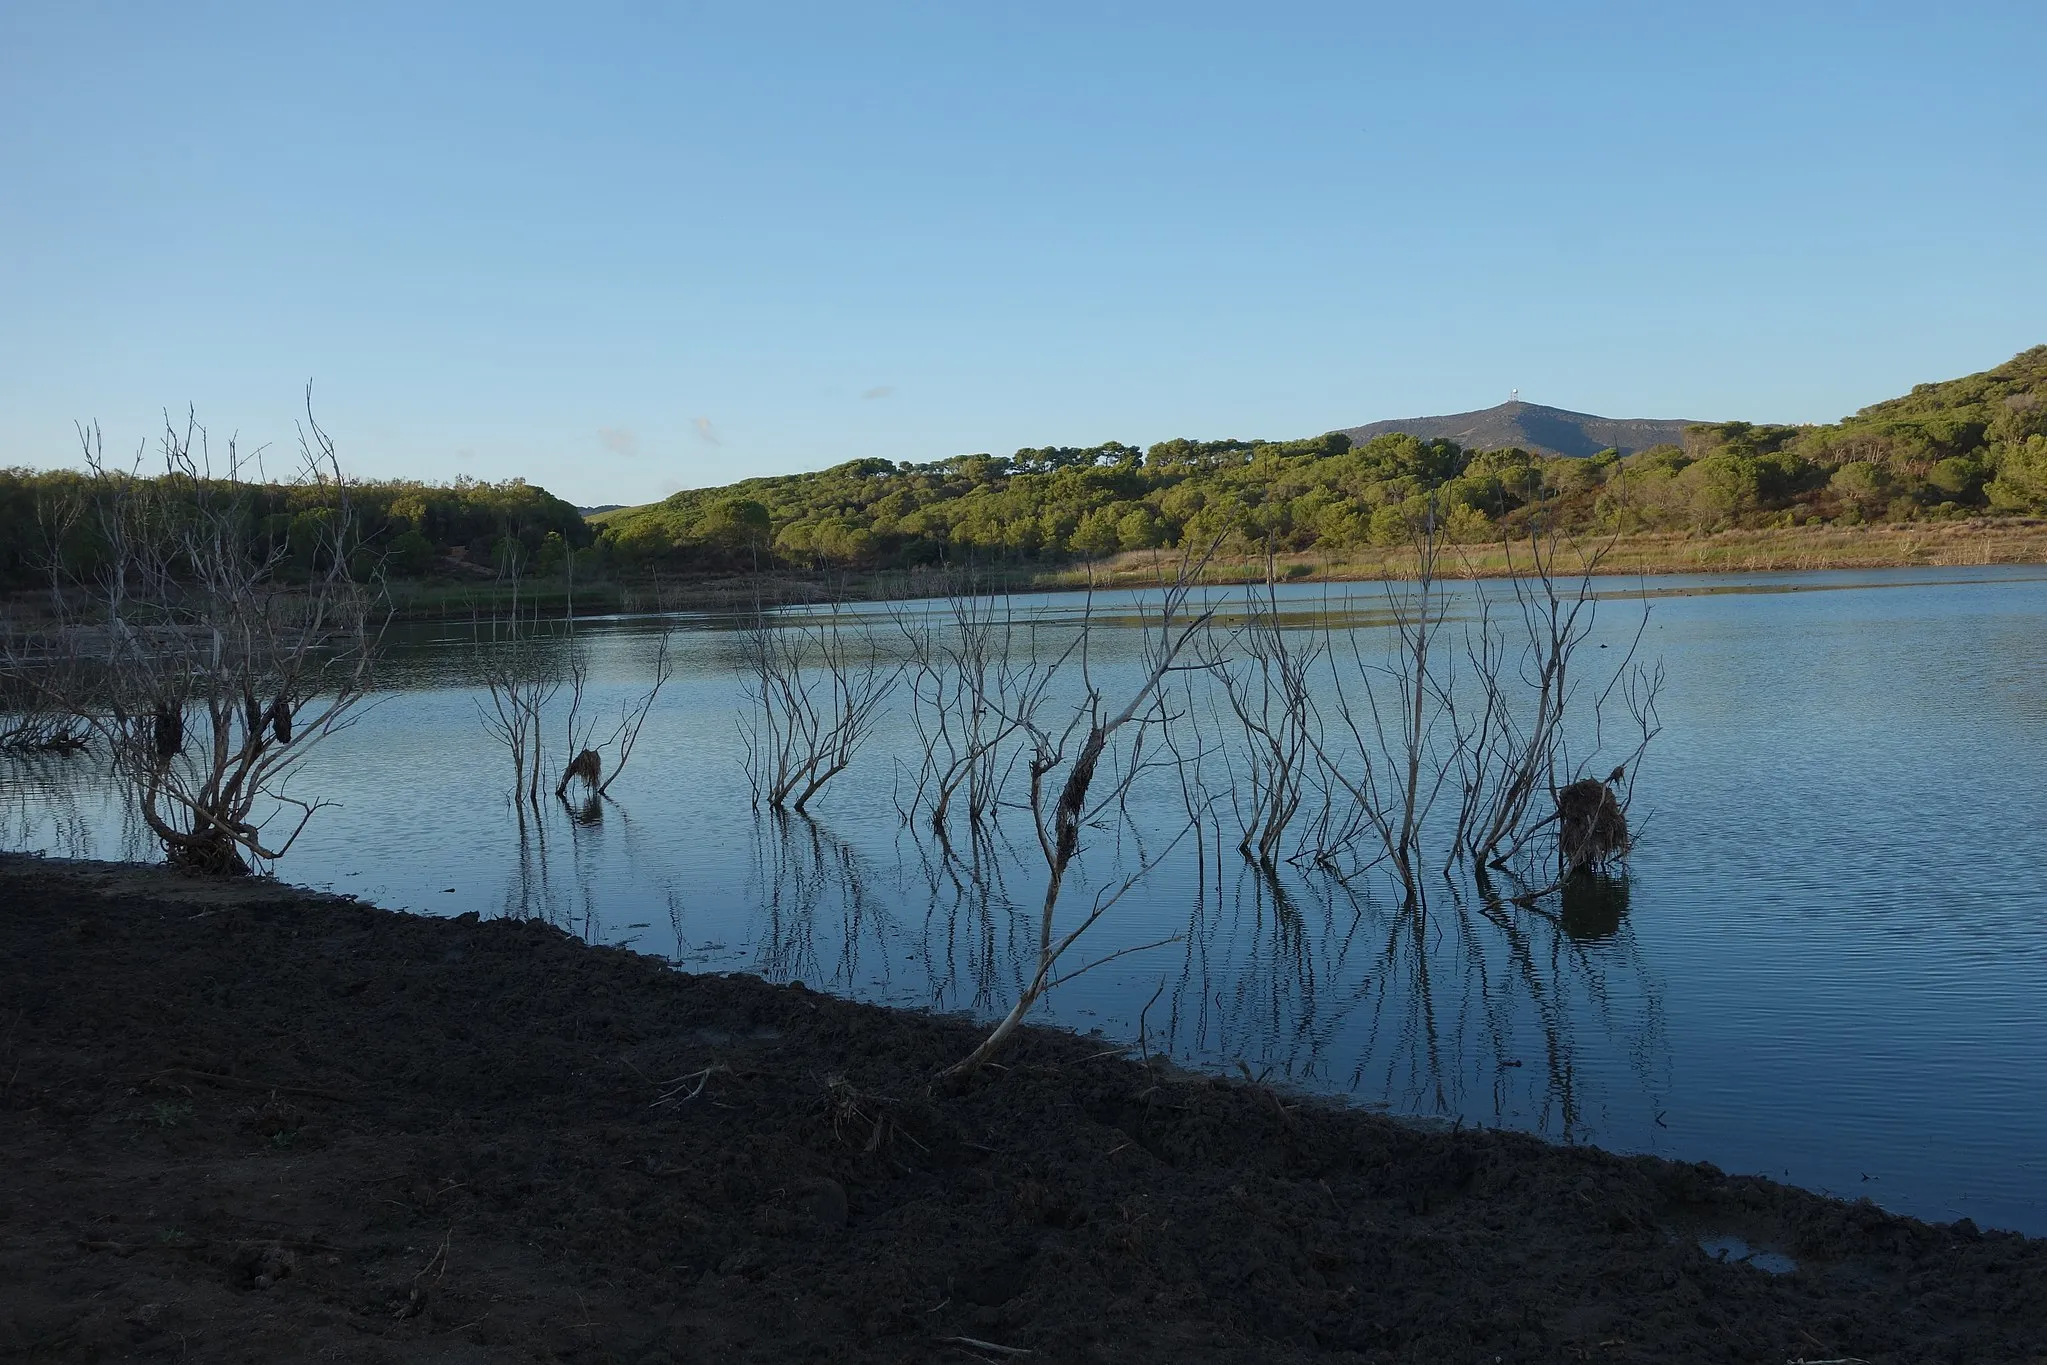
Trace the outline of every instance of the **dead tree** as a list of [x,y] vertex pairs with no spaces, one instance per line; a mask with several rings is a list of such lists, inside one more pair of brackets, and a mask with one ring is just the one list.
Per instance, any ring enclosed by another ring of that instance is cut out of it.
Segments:
[[845,624],[840,608],[834,604],[822,622],[781,625],[760,614],[742,636],[746,673],[745,690],[750,706],[740,732],[754,806],[802,811],[830,780],[845,771],[863,745],[901,670],[884,657],[872,632]]
[[[331,440],[311,414],[309,391],[297,476],[281,488],[247,479],[247,462],[230,440],[222,472],[213,467],[206,432],[190,416],[181,428],[167,418],[159,446],[162,473],[145,477],[142,453],[125,470],[108,464],[98,428],[80,430],[89,479],[76,499],[49,510],[51,603],[47,626],[32,641],[10,634],[10,672],[102,741],[139,817],[175,866],[229,874],[283,857],[322,802],[291,795],[288,782],[314,748],[352,722],[371,685],[371,668],[388,614],[374,569],[362,562],[357,514]],[[285,491],[298,512],[289,538],[261,534],[259,506]],[[96,546],[96,564],[85,570],[55,548],[74,532]]]
[[908,647],[907,678],[912,723],[917,732],[921,758],[914,789],[905,806],[905,819],[921,808],[934,832],[944,839],[949,821],[961,805],[971,826],[994,817],[1021,750],[1026,718],[1035,714],[1058,661],[1038,658],[1035,631],[1018,625],[1008,596],[977,595],[970,580],[955,581],[938,620],[900,610],[894,616]]
[[[630,760],[653,709],[673,671],[672,632],[664,628],[658,636],[651,678],[644,689],[619,700],[608,731],[599,738],[604,721],[585,712],[585,701],[590,679],[589,662],[573,637],[573,618],[566,625],[571,634],[566,661],[568,704],[564,718],[568,752],[575,756],[564,769],[555,794],[562,799],[573,780],[583,781],[589,803],[602,799]],[[604,756],[607,751],[615,756],[607,767]]]
[[[1628,847],[1626,812],[1635,768],[1658,729],[1655,708],[1663,671],[1637,662],[1650,614],[1646,598],[1626,645],[1605,665],[1605,683],[1590,691],[1577,658],[1596,627],[1600,605],[1595,578],[1612,540],[1581,549],[1550,530],[1538,529],[1530,536],[1527,559],[1509,579],[1511,610],[1499,614],[1484,587],[1476,587],[1479,620],[1467,634],[1466,652],[1477,697],[1457,723],[1460,802],[1450,857],[1504,870],[1536,842],[1555,840],[1560,877],[1622,855]],[[1632,733],[1619,751],[1607,740],[1617,706],[1627,712]],[[1619,762],[1604,780],[1589,774],[1618,756]]]
[[1326,653],[1326,641],[1304,636],[1297,640],[1282,628],[1277,597],[1270,575],[1263,591],[1246,590],[1246,621],[1224,639],[1210,641],[1206,653],[1246,749],[1246,781],[1231,784],[1241,830],[1239,852],[1269,868],[1275,864],[1287,831],[1309,795],[1318,726],[1312,691],[1317,668]]
[[[1082,830],[1096,813],[1120,804],[1146,766],[1141,757],[1145,732],[1167,726],[1172,718],[1166,704],[1166,682],[1182,664],[1213,615],[1213,608],[1191,609],[1188,598],[1208,559],[1185,560],[1148,623],[1142,675],[1119,708],[1108,701],[1091,670],[1085,620],[1076,652],[1082,693],[1063,725],[1050,725],[1033,715],[1023,721],[1030,748],[1027,762],[1029,806],[1048,877],[1037,917],[1036,949],[1029,977],[1012,1008],[969,1056],[946,1071],[948,1077],[970,1076],[994,1055],[1042,998],[1065,979],[1128,953],[1174,941],[1173,937],[1100,958],[1060,977],[1055,973],[1068,952],[1146,872],[1155,858],[1102,894],[1072,928],[1058,932],[1057,911],[1069,871],[1082,846]],[[1111,764],[1108,791],[1094,795],[1094,783],[1105,761]],[[1111,748],[1121,739],[1127,744],[1119,762]]]
[[[1322,770],[1351,797],[1353,826],[1370,829],[1410,904],[1422,901],[1425,838],[1444,838],[1440,863],[1446,877],[1459,860],[1504,871],[1540,848],[1555,847],[1561,875],[1626,852],[1626,807],[1637,763],[1658,730],[1655,706],[1663,672],[1636,662],[1648,610],[1596,689],[1582,677],[1577,656],[1593,631],[1599,604],[1594,580],[1604,547],[1576,552],[1578,567],[1568,576],[1558,571],[1564,543],[1551,533],[1534,535],[1527,564],[1509,581],[1513,610],[1508,613],[1482,584],[1471,587],[1476,609],[1460,651],[1443,647],[1449,603],[1437,576],[1443,544],[1433,509],[1414,529],[1416,577],[1387,591],[1395,645],[1382,664],[1367,660],[1359,632],[1351,632],[1350,669],[1331,692],[1343,743],[1317,742]],[[1607,734],[1623,706],[1633,727],[1625,748],[1617,750]],[[1455,815],[1434,816],[1444,792],[1455,793]],[[1621,762],[1604,784],[1588,776],[1618,756]],[[1544,876],[1542,889],[1516,898],[1524,901],[1556,889]]]
[[1455,741],[1450,698],[1454,679],[1438,643],[1447,610],[1437,570],[1445,539],[1434,503],[1410,529],[1416,574],[1409,583],[1388,583],[1385,596],[1396,641],[1385,663],[1368,661],[1358,630],[1348,633],[1348,670],[1339,670],[1330,691],[1336,737],[1318,736],[1315,741],[1317,763],[1333,787],[1349,797],[1350,809],[1339,825],[1369,833],[1398,878],[1406,901],[1418,902],[1422,895],[1422,838],[1430,816],[1454,768],[1454,753],[1446,752],[1445,740]]
[[482,728],[505,749],[513,767],[512,797],[516,805],[537,810],[545,761],[544,718],[547,709],[567,681],[566,647],[541,620],[537,611],[521,604],[521,557],[516,548],[502,566],[501,586],[506,589],[508,606],[494,612],[489,622],[476,624],[472,646],[473,679],[484,695],[475,703]]

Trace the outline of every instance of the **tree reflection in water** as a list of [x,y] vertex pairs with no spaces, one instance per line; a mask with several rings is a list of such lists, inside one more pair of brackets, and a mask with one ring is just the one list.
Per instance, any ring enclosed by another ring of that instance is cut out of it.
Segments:
[[[1588,1044],[1619,1057],[1651,1106],[1667,1087],[1668,1055],[1660,998],[1626,922],[1627,883],[1613,879],[1568,889],[1560,915],[1519,907],[1490,891],[1413,906],[1331,877],[1206,857],[1176,947],[1122,959],[1113,992],[1128,1006],[1128,1041],[1136,1043],[1137,1007],[1164,985],[1148,1019],[1150,1049],[1219,1070],[1242,1064],[1256,1075],[1346,1095],[1392,1111],[1526,1127],[1568,1141],[1585,1135],[1623,1095],[1588,1098],[1578,1064]],[[1027,859],[992,831],[948,842],[909,832],[899,843],[896,863],[868,858],[816,820],[792,815],[759,820],[751,882],[753,969],[775,981],[797,980],[865,998],[994,1015],[1014,999],[1030,956]],[[1127,843],[1119,861],[1145,860],[1146,850]],[[1130,930],[1154,938],[1155,923]]]
[[[534,811],[515,798],[507,803],[516,812],[514,852],[500,904],[504,917],[543,921],[589,942],[631,947],[637,943],[636,931],[650,927],[649,922],[609,923],[603,915],[598,894],[607,864],[607,840],[616,838],[628,863],[644,866],[648,861],[638,850],[637,828],[622,806],[605,797],[594,794],[583,801],[560,801],[557,809],[544,804]],[[663,898],[677,951],[685,941],[684,908],[672,885],[664,883],[653,889]],[[567,869],[556,868],[564,832],[567,839]],[[564,828],[550,835],[550,824],[559,817]]]
[[1663,1090],[1669,1063],[1659,994],[1624,923],[1626,886],[1598,888],[1599,919],[1582,913],[1567,921],[1517,907],[1489,894],[1420,906],[1366,894],[1329,877],[1291,879],[1247,865],[1232,887],[1205,881],[1189,922],[1185,958],[1171,995],[1170,1042],[1176,1054],[1243,1063],[1259,1074],[1346,1093],[1404,1113],[1485,1118],[1571,1140],[1587,1130],[1577,1067],[1581,1030],[1592,1024],[1628,1059],[1628,1066],[1650,1100]]
[[[67,858],[88,858],[94,855],[93,820],[80,806],[75,770],[91,761],[89,752],[58,754],[16,752],[5,755],[8,781],[0,787],[0,848],[48,848]],[[127,824],[140,827],[139,813],[127,812]]]
[[[909,953],[922,964],[931,987],[933,1008],[964,1009],[984,1016],[999,1012],[1006,988],[1020,991],[1023,954],[1028,951],[1023,917],[1016,913],[1003,877],[1004,860],[1015,861],[1015,852],[993,826],[970,821],[964,847],[939,829],[931,839],[908,839],[920,882],[928,897],[921,944],[909,946]],[[1011,968],[1006,982],[1002,979],[1005,962]]]
[[[749,899],[760,922],[754,933],[756,972],[772,981],[799,980],[861,996],[890,998],[893,988],[893,958],[906,936],[883,900],[872,892],[876,878],[854,846],[805,814],[768,811],[757,818]],[[827,968],[817,954],[820,925],[835,942],[834,959]]]
[[1582,871],[1565,881],[1561,889],[1561,924],[1566,934],[1580,943],[1594,943],[1616,936],[1630,907],[1630,889],[1628,876]]

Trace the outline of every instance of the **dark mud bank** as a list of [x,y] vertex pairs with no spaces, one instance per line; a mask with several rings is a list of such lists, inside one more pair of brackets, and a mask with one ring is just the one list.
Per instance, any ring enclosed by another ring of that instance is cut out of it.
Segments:
[[[1559,1147],[1499,1132],[1430,1133],[1242,1084],[1159,1073],[1057,1032],[1027,1032],[996,1071],[960,1091],[932,1090],[929,1077],[971,1048],[971,1026],[733,977],[691,977],[623,951],[592,949],[537,923],[418,919],[263,883],[220,884],[97,866],[0,859],[0,1358],[32,1360],[1147,1361],[1984,1361],[2047,1360],[2047,1243],[1921,1222],[1704,1167]],[[1701,1237],[1731,1238],[1796,1260],[1789,1274],[1708,1256]]]

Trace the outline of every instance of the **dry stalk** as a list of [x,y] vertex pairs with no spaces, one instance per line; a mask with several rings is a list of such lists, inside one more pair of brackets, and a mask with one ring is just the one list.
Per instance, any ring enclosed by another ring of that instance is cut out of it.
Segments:
[[1034,1353],[1031,1349],[1006,1346],[966,1336],[951,1336],[940,1339],[946,1343],[961,1345],[981,1350],[993,1351],[1000,1355],[1011,1357],[1027,1356]]
[[657,1083],[663,1092],[649,1105],[654,1108],[689,1102],[700,1096],[713,1075],[729,1072],[730,1068],[721,1064],[713,1064],[679,1077]]
[[833,1073],[825,1078],[824,1111],[835,1138],[846,1142],[848,1131],[864,1125],[866,1135],[859,1139],[863,1153],[874,1154],[894,1137],[901,1137],[920,1150],[925,1148],[888,1117],[886,1110],[895,1101],[860,1091],[843,1074]]

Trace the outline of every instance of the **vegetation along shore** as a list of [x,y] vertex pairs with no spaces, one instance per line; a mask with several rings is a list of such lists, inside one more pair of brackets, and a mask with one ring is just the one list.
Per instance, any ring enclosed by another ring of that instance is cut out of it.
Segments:
[[587,946],[533,921],[414,918],[268,881],[0,858],[0,1196],[0,1352],[10,1359],[679,1360],[2025,1361],[2047,1340],[2047,1244],[1960,1224],[1938,1227],[1710,1167],[1557,1146],[1503,1131],[1427,1131],[1251,1083],[1178,1073],[1120,1041],[1023,1028],[1003,1061],[967,1081],[934,1081],[980,1034],[972,1021],[862,1005],[745,976],[687,976],[652,958]]

